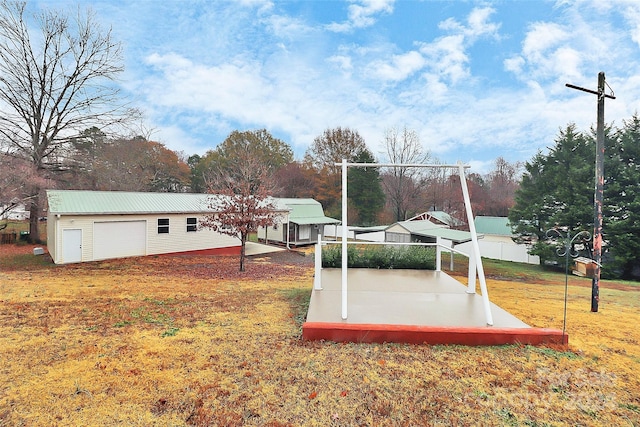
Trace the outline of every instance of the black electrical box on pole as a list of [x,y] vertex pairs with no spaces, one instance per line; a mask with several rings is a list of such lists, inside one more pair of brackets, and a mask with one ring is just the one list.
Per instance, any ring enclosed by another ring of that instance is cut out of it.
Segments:
[[599,71],[597,91],[595,91],[569,84],[566,84],[567,87],[597,95],[597,117],[596,140],[595,183],[594,207],[593,257],[596,264],[592,284],[591,312],[598,312],[599,296],[599,284],[601,271],[602,255],[602,212],[604,189],[604,152],[605,148],[604,139],[604,102],[605,98],[615,99],[615,96],[611,95],[605,93],[605,73]]

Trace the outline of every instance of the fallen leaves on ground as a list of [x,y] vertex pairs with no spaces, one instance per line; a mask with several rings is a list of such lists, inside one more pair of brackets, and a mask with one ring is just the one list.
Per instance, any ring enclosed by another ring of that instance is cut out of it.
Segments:
[[[298,323],[298,295],[312,291],[313,256],[285,252],[249,259],[246,272],[237,272],[238,257],[148,257],[64,266],[49,266],[0,272],[0,425],[61,426],[65,425],[200,426],[336,426],[465,425],[640,425],[639,339],[639,288],[622,289],[601,285],[601,312],[589,313],[590,289],[574,278],[570,284],[567,325],[570,348],[521,346],[477,347],[388,344],[339,344],[327,342],[302,342]],[[556,282],[531,283],[489,280],[491,300],[533,326],[562,328],[564,276]]]

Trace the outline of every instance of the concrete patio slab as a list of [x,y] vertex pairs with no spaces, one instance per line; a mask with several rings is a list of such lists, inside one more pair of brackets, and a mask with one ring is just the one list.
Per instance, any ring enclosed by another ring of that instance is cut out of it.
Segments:
[[490,345],[520,343],[527,344],[564,343],[569,339],[558,330],[533,328],[495,304],[491,304],[493,326],[487,325],[481,294],[467,294],[467,287],[445,273],[427,270],[394,270],[348,269],[348,290],[347,319],[341,319],[341,269],[321,269],[322,290],[313,290],[303,333],[304,339],[323,339],[335,341],[368,342],[401,342],[442,344]]
[[259,255],[277,252],[285,251],[287,249],[280,247],[271,245],[267,245],[262,243],[251,242],[247,241],[245,248],[245,255],[248,256]]

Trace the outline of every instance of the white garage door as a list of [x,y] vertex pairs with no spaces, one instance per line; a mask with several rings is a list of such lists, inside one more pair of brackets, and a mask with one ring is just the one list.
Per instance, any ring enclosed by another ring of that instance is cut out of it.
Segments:
[[146,255],[146,221],[121,221],[117,222],[98,222],[94,223],[94,260]]

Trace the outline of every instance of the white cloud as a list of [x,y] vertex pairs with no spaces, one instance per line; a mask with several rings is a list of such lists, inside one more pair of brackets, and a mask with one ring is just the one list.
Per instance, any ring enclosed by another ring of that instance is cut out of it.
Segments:
[[359,28],[365,28],[373,25],[376,21],[376,15],[385,13],[389,14],[393,12],[393,5],[396,0],[361,0],[358,2],[353,2],[348,8],[348,20],[341,23],[331,23],[325,27],[330,31],[340,33],[346,33]]
[[379,78],[389,81],[399,81],[405,79],[424,67],[426,62],[423,56],[418,51],[411,51],[400,55],[394,55],[390,63],[388,62],[378,61],[371,64],[372,72]]
[[167,148],[177,152],[183,152],[188,156],[194,154],[203,154],[207,151],[207,147],[203,147],[200,141],[189,132],[185,132],[183,128],[176,126],[169,126],[159,125],[154,131],[151,137],[152,140],[155,140],[154,134],[162,135],[158,142],[164,143]]
[[488,36],[498,37],[498,31],[500,27],[500,24],[489,22],[491,15],[495,13],[495,9],[488,7],[482,8],[474,8],[466,18],[466,25],[460,23],[453,18],[449,18],[439,23],[438,27],[443,30],[463,34],[469,41],[473,41],[479,37]]
[[468,14],[465,25],[452,18],[447,19],[439,23],[439,28],[452,34],[439,37],[431,42],[416,42],[419,51],[409,51],[405,53],[393,55],[391,60],[374,60],[369,64],[370,73],[378,78],[386,81],[397,82],[402,81],[412,76],[419,70],[426,69],[423,77],[432,83],[437,79],[441,90],[443,83],[454,85],[463,79],[469,77],[470,73],[468,66],[469,60],[467,49],[475,43],[479,37],[487,35],[496,37],[500,25],[490,22],[490,17],[495,11],[491,8],[475,8]]
[[564,26],[553,22],[536,22],[530,26],[522,43],[522,51],[503,61],[504,70],[511,72],[523,81],[527,81],[531,79],[545,81],[557,86],[557,83],[569,80],[582,79],[585,62],[593,60],[603,48],[601,40],[589,40],[593,36],[587,33],[588,25],[577,16],[571,24],[571,31]]
[[373,16],[382,13],[391,13],[393,10],[393,4],[395,0],[365,0],[360,4],[353,4],[349,6],[349,19],[353,24],[354,27],[359,28],[367,27],[376,22]]
[[525,62],[524,58],[518,55],[505,59],[503,62],[505,70],[509,71],[517,75],[522,73]]
[[528,60],[534,62],[540,60],[545,54],[550,49],[557,46],[568,39],[570,35],[561,25],[554,23],[538,22],[533,24],[527,34],[523,43],[522,53]]
[[483,8],[477,8],[473,10],[467,18],[468,26],[465,32],[465,36],[472,38],[488,35],[495,37],[497,37],[500,24],[489,22],[490,17],[496,11],[492,8],[487,7]]
[[630,27],[630,36],[633,41],[640,47],[640,6],[638,3],[634,3],[622,9],[622,13],[627,23]]
[[288,16],[278,15],[269,15],[266,19],[267,24],[269,25],[274,35],[278,37],[293,40],[299,37],[309,34],[313,32],[312,28],[307,25],[304,21],[298,18],[293,18]]
[[453,35],[440,38],[432,43],[422,45],[420,51],[428,61],[430,69],[442,78],[448,80],[451,84],[455,84],[461,79],[469,75],[469,71],[467,65],[469,59],[466,53],[465,39],[463,35]]
[[340,70],[349,75],[353,69],[353,66],[351,57],[344,55],[334,55],[328,58],[328,62],[332,63],[337,65]]

